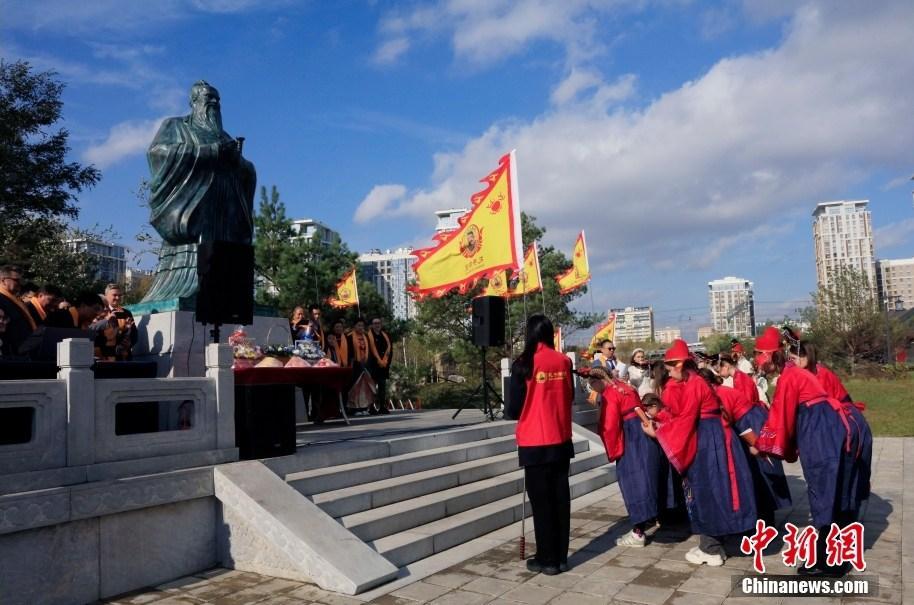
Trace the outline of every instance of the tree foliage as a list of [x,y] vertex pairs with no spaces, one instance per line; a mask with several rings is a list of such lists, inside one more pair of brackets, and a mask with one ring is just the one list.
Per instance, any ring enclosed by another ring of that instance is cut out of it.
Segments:
[[847,365],[852,374],[857,363],[864,359],[877,359],[885,348],[884,331],[884,319],[867,274],[852,267],[840,267],[835,272],[829,285],[821,285],[813,297],[814,305],[803,311],[804,319],[810,322],[810,338],[816,344],[820,358],[840,361]]
[[276,306],[286,315],[296,306],[320,305],[325,311],[324,316],[329,322],[341,316],[350,327],[360,312],[365,317],[379,316],[384,320],[393,335],[402,330],[402,326],[393,320],[389,307],[371,282],[358,280],[360,307],[341,310],[330,309],[325,301],[335,290],[336,285],[343,275],[357,265],[357,255],[341,242],[325,245],[315,238],[297,237],[293,229],[293,222],[286,214],[286,210],[277,189],[274,185],[268,194],[266,187],[261,187],[259,208],[255,218],[255,262],[258,281],[256,299],[259,304]]
[[28,62],[20,61],[10,63],[0,59],[0,213],[5,218],[0,224],[0,244],[8,261],[21,262],[31,257],[48,235],[58,235],[63,220],[74,219],[78,216],[77,193],[96,184],[101,175],[94,167],[66,161],[69,131],[55,126],[61,117],[63,84],[57,80],[54,72],[34,72]]

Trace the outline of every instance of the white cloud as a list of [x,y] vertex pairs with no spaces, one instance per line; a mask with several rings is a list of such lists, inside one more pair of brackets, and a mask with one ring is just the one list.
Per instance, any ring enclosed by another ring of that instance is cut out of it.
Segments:
[[914,255],[914,218],[908,218],[876,229],[874,235],[874,243],[877,253],[885,249],[889,249],[899,246],[906,246],[907,250],[902,253]]
[[385,185],[378,185],[373,188],[358,206],[354,215],[354,221],[357,223],[365,223],[383,214],[388,210],[390,206],[403,199],[406,193],[406,189],[403,185],[395,184],[389,184]]
[[103,169],[116,163],[130,156],[145,152],[164,118],[160,118],[156,120],[130,121],[118,123],[111,128],[106,139],[100,143],[90,146],[83,154],[83,160]]
[[397,37],[388,40],[381,44],[372,56],[372,62],[381,65],[387,65],[395,63],[409,48],[410,44],[409,40],[404,37]]
[[[393,41],[405,41],[415,38],[448,35],[456,57],[473,66],[484,66],[503,61],[520,52],[531,42],[545,41],[559,44],[571,65],[600,52],[602,45],[598,40],[594,15],[610,11],[620,12],[644,4],[638,0],[607,2],[599,0],[527,0],[523,2],[508,0],[439,0],[433,3],[423,3],[407,11],[392,10],[381,22],[379,29],[381,40],[378,53]],[[402,42],[398,42],[396,59],[407,49]]]
[[[599,95],[615,90],[617,99],[631,94],[634,78],[605,87],[592,71],[573,71],[551,94],[557,105],[530,121],[513,120],[495,123],[457,152],[437,154],[429,186],[384,207],[387,217],[415,216],[430,219],[435,209],[464,204],[503,152],[516,147],[523,208],[549,227],[548,242],[567,248],[580,227],[586,225],[594,264],[607,262],[628,250],[639,250],[656,265],[706,266],[709,250],[743,248],[784,237],[783,224],[807,219],[811,205],[881,170],[903,173],[914,152],[914,130],[908,99],[914,98],[914,54],[908,52],[914,29],[907,2],[900,0],[870,5],[807,2],[796,9],[780,45],[767,51],[722,59],[701,76],[639,108],[612,107],[599,101]],[[580,103],[590,100],[602,111],[581,111]],[[779,225],[774,231],[758,227],[762,224]],[[497,1],[493,10],[510,11]]]

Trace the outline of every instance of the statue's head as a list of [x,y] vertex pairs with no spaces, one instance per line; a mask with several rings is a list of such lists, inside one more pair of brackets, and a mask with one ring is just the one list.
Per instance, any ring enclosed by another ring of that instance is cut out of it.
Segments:
[[204,80],[198,80],[190,89],[190,105],[192,109],[192,121],[197,127],[217,132],[222,132],[222,125],[220,97],[217,89]]

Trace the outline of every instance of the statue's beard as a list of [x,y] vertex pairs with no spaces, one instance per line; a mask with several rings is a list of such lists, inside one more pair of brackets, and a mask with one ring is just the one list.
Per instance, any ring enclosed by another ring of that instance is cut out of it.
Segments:
[[216,133],[220,133],[223,131],[222,124],[221,111],[218,105],[214,104],[209,104],[199,107],[195,107],[193,113],[193,121],[196,126],[205,130]]

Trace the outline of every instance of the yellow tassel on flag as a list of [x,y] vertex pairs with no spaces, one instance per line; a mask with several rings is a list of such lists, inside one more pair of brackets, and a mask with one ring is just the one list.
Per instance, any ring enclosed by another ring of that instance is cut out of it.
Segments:
[[408,288],[415,298],[444,296],[456,287],[463,294],[483,277],[494,278],[500,271],[503,277],[505,269],[518,270],[522,261],[520,207],[518,201],[515,151],[501,157],[500,166],[483,180],[487,185],[486,189],[471,197],[472,210],[459,219],[459,229],[434,235],[436,246],[414,251],[418,259],[413,266],[416,276],[416,284]]
[[590,280],[590,275],[584,231],[581,231],[574,245],[572,260],[572,267],[566,272],[556,277],[560,290],[560,294],[565,294],[574,290],[586,284]]
[[359,301],[357,287],[356,272],[356,268],[352,268],[336,285],[336,294],[327,299],[328,304],[334,308],[345,308],[358,305]]

